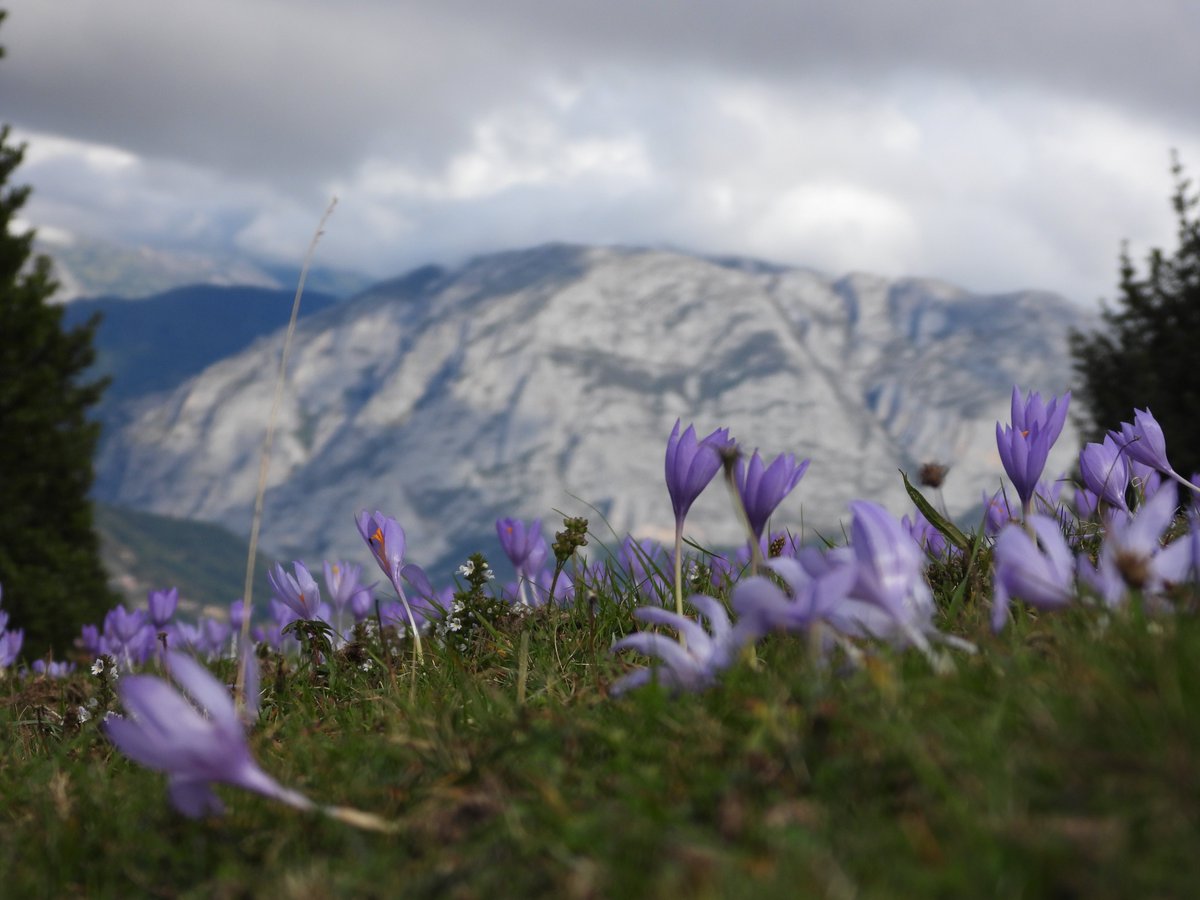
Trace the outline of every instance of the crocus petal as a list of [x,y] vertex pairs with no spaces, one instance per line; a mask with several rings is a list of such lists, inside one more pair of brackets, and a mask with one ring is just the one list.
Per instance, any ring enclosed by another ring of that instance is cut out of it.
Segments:
[[645,655],[660,658],[668,668],[683,672],[696,668],[696,662],[681,645],[678,641],[668,637],[650,632],[636,632],[618,640],[613,646],[614,651],[632,649]]
[[731,631],[731,624],[725,608],[720,602],[711,597],[697,594],[690,597],[688,602],[694,606],[707,620],[714,641],[720,643],[727,639]]
[[708,634],[699,623],[687,617],[659,607],[647,606],[638,608],[634,612],[635,617],[642,621],[652,624],[665,626],[675,629],[687,642],[689,647],[694,648],[708,645],[711,641]]
[[649,668],[639,668],[621,677],[610,686],[609,693],[614,696],[619,696],[632,690],[650,683],[655,678],[655,671]]
[[175,809],[189,818],[199,818],[205,815],[218,815],[224,812],[224,805],[212,789],[211,782],[207,779],[182,776],[173,776],[168,779],[168,794]]
[[241,725],[237,717],[235,707],[228,689],[203,666],[191,657],[179,652],[169,652],[168,657],[169,674],[183,689],[209,716],[212,721],[224,729],[240,731]]

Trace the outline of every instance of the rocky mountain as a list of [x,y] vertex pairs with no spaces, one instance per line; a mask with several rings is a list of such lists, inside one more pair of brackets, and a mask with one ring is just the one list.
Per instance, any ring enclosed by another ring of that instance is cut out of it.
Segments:
[[[408,531],[410,558],[429,565],[477,547],[498,554],[493,523],[499,515],[554,518],[554,510],[590,516],[595,534],[605,535],[600,512],[616,532],[667,537],[674,524],[662,474],[665,440],[677,416],[704,431],[727,425],[745,448],[812,458],[810,471],[774,518],[778,526],[835,532],[850,499],[867,496],[903,513],[908,507],[897,471],[937,460],[952,467],[943,492],[952,514],[978,506],[981,492],[1000,484],[994,422],[1006,418],[1012,385],[1061,394],[1071,381],[1065,334],[1091,321],[1086,313],[1058,297],[1034,291],[982,296],[928,279],[887,279],[858,273],[835,279],[806,269],[641,249],[551,245],[479,258],[451,272],[431,267],[380,285],[301,322],[295,338],[265,505],[262,540],[269,550],[314,561],[336,555],[365,556],[352,519],[357,509],[379,509],[397,517]],[[218,522],[241,534],[249,530],[259,459],[283,339],[279,332],[214,365],[168,394],[145,399],[100,452],[98,492],[105,500],[151,511]],[[718,483],[694,507],[688,531],[701,542],[733,543],[739,532]],[[1067,433],[1050,467],[1068,467],[1076,439]]]

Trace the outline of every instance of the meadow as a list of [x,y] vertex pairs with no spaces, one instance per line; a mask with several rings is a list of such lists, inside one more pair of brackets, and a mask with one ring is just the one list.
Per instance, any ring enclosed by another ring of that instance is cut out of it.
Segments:
[[[691,500],[724,470],[733,508],[754,536],[742,558],[626,542],[605,557],[599,530],[570,519],[550,544],[537,524],[500,520],[497,533],[518,577],[502,587],[481,555],[465,562],[455,585],[436,590],[403,557],[403,529],[379,512],[358,524],[389,588],[372,591],[343,564],[325,572],[325,596],[305,567],[272,570],[274,621],[254,622],[253,661],[239,674],[231,631],[173,623],[167,591],[80,636],[87,648],[72,671],[0,670],[0,893],[5,896],[554,897],[1065,897],[1192,896],[1200,867],[1200,622],[1200,532],[1189,509],[1192,487],[1169,467],[1147,412],[1083,453],[1073,499],[1040,472],[1067,405],[1014,395],[1013,420],[997,437],[1020,506],[993,504],[975,532],[961,531],[914,489],[918,508],[903,522],[862,500],[854,504],[847,538],[807,547],[765,527],[776,505],[806,474],[793,458],[737,460],[727,434],[671,433],[665,474],[681,536]],[[204,686],[174,654],[184,648],[231,688]],[[247,712],[235,721],[232,702],[244,678]]]

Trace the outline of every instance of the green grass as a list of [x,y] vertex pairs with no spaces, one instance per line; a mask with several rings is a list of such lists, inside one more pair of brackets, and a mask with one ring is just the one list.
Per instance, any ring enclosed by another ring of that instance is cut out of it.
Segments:
[[[629,608],[601,597],[594,617],[587,609],[547,610],[503,624],[461,656],[430,648],[419,672],[404,655],[391,671],[340,662],[323,683],[273,657],[264,663],[265,709],[251,742],[265,770],[319,802],[357,807],[396,822],[396,833],[374,834],[225,787],[226,816],[196,822],[179,817],[167,804],[163,777],[131,763],[110,748],[93,721],[62,725],[57,717],[99,690],[86,673],[66,682],[0,682],[0,893],[6,896],[551,897],[1194,897],[1200,864],[1200,625],[1191,613],[1149,622],[1130,612],[1104,621],[1084,609],[1036,619],[1026,613],[1000,638],[986,631],[986,593],[973,588],[943,627],[979,642],[977,655],[955,655],[955,671],[937,676],[919,654],[879,650],[856,672],[813,665],[799,636],[775,635],[759,645],[757,666],[744,661],[708,692],[671,698],[655,687],[613,699],[606,688],[630,663],[608,655],[610,641],[635,627]],[[529,634],[525,703],[517,685],[522,631]]]

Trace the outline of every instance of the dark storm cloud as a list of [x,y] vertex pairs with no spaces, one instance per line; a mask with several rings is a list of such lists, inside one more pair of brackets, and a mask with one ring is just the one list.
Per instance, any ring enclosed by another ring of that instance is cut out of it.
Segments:
[[12,0],[0,37],[10,53],[0,65],[0,115],[33,143],[24,174],[36,187],[29,217],[49,227],[85,231],[99,224],[127,239],[220,240],[259,254],[287,255],[302,246],[330,191],[344,198],[322,251],[376,272],[539,240],[634,241],[763,255],[827,268],[938,275],[986,288],[1042,286],[1089,300],[1111,283],[1112,258],[1122,236],[1151,241],[1168,234],[1166,158],[1171,145],[1200,158],[1194,85],[1200,83],[1200,4],[1176,0],[1134,4],[1112,0],[734,2],[711,0],[445,0],[435,3],[308,0]]
[[465,0],[431,3],[212,0],[165,3],[153,0],[18,0],[1,36],[12,47],[0,89],[6,116],[26,127],[125,147],[134,151],[271,177],[336,171],[365,153],[384,152],[419,163],[432,164],[463,139],[464,125],[486,110],[521,97],[543,77],[584,78],[592,71],[626,68],[653,78],[656,72],[754,78],[785,85],[816,73],[861,82],[904,71],[945,71],[1128,104],[1156,118],[1187,120],[1196,114],[1194,86],[1199,83],[1200,4],[1184,2],[945,2],[934,0],[835,3],[608,0],[604,3]]

